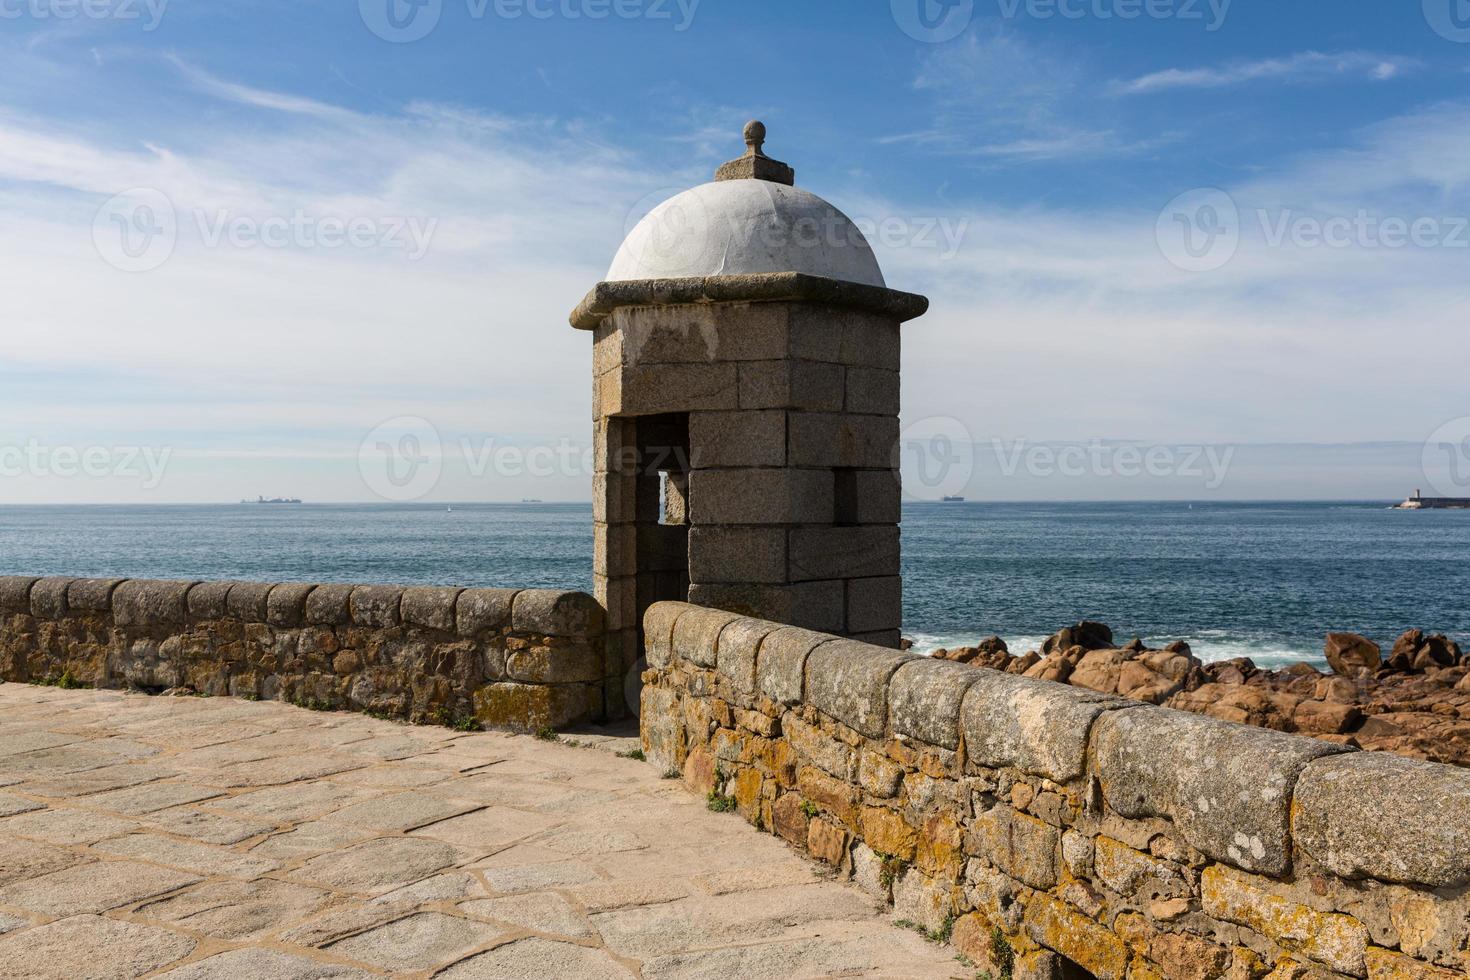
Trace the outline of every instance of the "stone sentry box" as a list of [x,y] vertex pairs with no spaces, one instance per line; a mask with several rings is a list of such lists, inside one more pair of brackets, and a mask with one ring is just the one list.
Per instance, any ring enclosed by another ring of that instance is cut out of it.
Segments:
[[897,647],[901,622],[898,447],[900,325],[926,311],[926,298],[889,289],[866,239],[851,220],[822,199],[794,186],[794,171],[763,153],[764,125],[746,126],[747,154],[721,167],[714,181],[678,195],[652,211],[625,240],[607,275],[572,314],[572,325],[594,333],[595,507],[594,590],[608,612],[609,669],[631,670],[640,655],[642,614],[656,601],[680,600]]

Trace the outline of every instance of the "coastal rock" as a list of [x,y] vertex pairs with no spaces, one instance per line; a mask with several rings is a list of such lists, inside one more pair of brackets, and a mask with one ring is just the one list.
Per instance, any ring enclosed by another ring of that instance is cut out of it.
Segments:
[[934,651],[931,656],[937,659],[946,660],[973,666],[1005,670],[1014,659],[1010,654],[1006,644],[999,636],[992,636],[971,647],[964,647],[951,650],[941,649]]
[[1045,641],[1042,650],[1043,654],[1070,649],[1075,646],[1080,646],[1087,650],[1109,649],[1114,647],[1112,630],[1105,624],[1089,621],[1083,621],[1070,627],[1064,628]]
[[1381,648],[1370,640],[1357,634],[1347,633],[1329,633],[1325,645],[1325,655],[1329,664],[1337,674],[1351,678],[1369,676],[1378,670],[1381,664]]

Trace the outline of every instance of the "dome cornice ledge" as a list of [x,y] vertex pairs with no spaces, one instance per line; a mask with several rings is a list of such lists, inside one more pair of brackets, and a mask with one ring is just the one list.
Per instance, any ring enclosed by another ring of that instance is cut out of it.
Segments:
[[654,279],[599,282],[570,315],[571,325],[577,329],[593,330],[615,310],[625,307],[667,306],[744,302],[807,302],[885,314],[905,322],[923,315],[929,307],[929,300],[921,295],[870,285],[799,273],[762,273],[703,277]]

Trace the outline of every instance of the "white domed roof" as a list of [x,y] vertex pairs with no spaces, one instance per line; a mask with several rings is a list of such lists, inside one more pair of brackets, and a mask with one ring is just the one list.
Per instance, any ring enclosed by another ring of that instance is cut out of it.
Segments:
[[725,179],[692,188],[659,205],[632,230],[619,249],[606,278],[615,281],[794,272],[881,287],[886,285],[877,261],[864,235],[846,215],[818,196],[799,188],[765,179]]

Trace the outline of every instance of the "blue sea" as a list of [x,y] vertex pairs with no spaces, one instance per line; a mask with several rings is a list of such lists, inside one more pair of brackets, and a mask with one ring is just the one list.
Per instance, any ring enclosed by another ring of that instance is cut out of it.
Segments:
[[[1086,617],[1111,624],[1120,642],[1137,635],[1155,644],[1183,638],[1207,661],[1249,655],[1263,665],[1321,659],[1324,634],[1332,629],[1360,632],[1386,644],[1410,626],[1449,634],[1465,645],[1470,634],[1470,511],[1390,511],[1383,503],[1067,503],[1063,504],[919,503],[904,511],[905,632],[923,649],[959,645],[999,633],[1020,653],[1061,627]],[[590,589],[591,511],[587,504],[350,505],[0,506],[0,574],[397,583]]]

